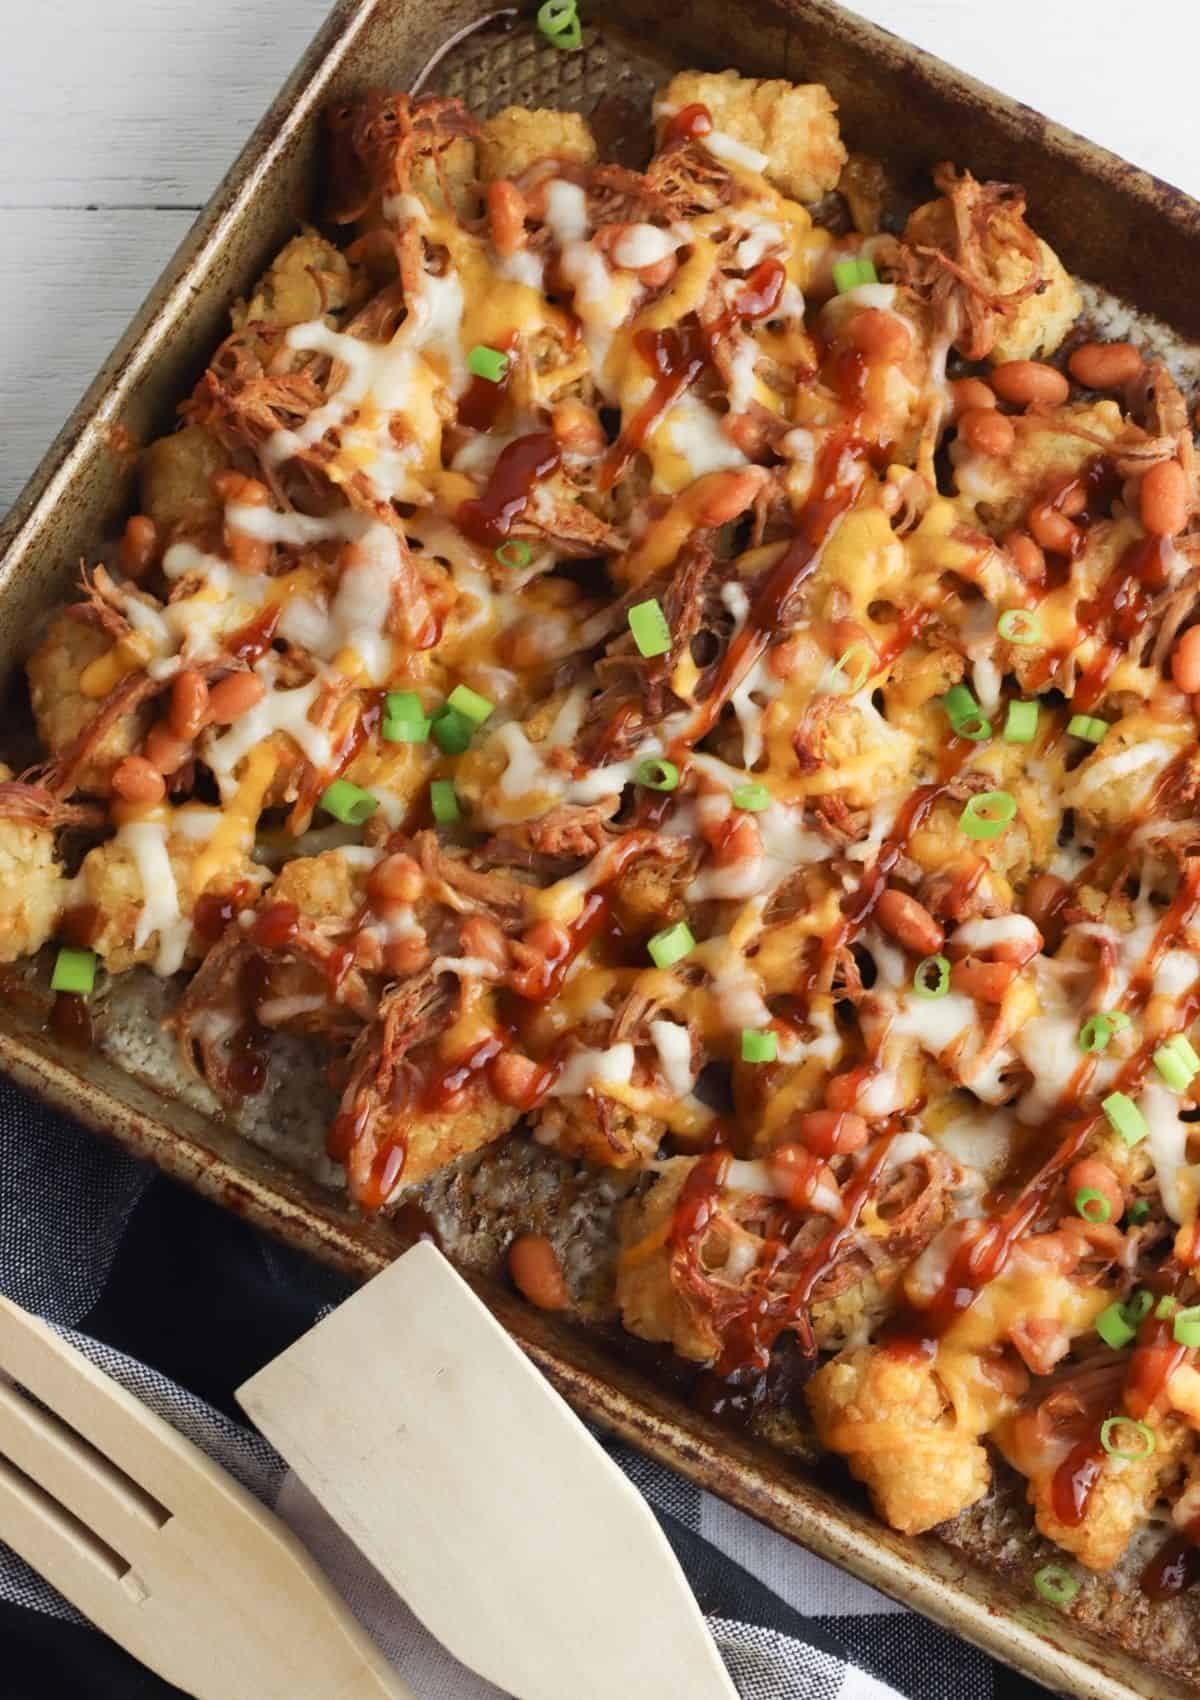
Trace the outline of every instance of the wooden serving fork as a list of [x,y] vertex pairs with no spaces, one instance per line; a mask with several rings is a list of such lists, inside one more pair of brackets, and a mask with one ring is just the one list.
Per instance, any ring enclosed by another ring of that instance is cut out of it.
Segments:
[[0,1537],[100,1628],[150,1669],[199,1700],[416,1700],[289,1530],[233,1478],[40,1321],[0,1298]]

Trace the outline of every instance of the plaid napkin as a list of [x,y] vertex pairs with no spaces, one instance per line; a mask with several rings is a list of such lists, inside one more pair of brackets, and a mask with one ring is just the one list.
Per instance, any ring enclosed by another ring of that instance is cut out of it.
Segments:
[[[275,1451],[244,1420],[232,1391],[349,1292],[347,1283],[40,1106],[0,1079],[0,1286],[8,1296],[59,1326],[96,1363],[218,1460],[291,1525],[422,1700],[494,1700],[498,1693],[443,1652],[325,1514]],[[655,1509],[685,1569],[743,1700],[885,1700],[898,1694],[917,1700],[1032,1700],[1041,1691],[995,1666],[988,1658],[655,1464],[617,1446],[614,1455]],[[4,1700],[156,1700],[178,1693],[111,1645],[8,1549],[0,1545],[0,1693]]]

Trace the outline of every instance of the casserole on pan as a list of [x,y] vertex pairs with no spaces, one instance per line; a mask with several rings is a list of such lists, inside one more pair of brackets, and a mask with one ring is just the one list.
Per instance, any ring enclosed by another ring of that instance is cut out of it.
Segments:
[[[6,585],[6,612],[14,633],[20,629],[22,595],[32,594],[28,576],[40,556],[47,574],[53,569],[55,549],[70,550],[89,533],[94,538],[117,518],[117,506],[103,507],[105,492],[101,488],[105,472],[104,459],[107,455],[120,464],[125,440],[112,429],[116,425],[143,437],[165,424],[169,415],[168,407],[154,415],[146,385],[142,381],[144,361],[136,353],[124,369],[116,391],[110,398],[108,408],[67,455],[77,463],[73,468],[66,463],[56,473],[53,467],[46,476],[48,489],[64,489],[68,472],[74,473],[70,488],[79,495],[87,491],[89,474],[97,493],[97,504],[85,515],[74,516],[79,528],[74,538],[70,529],[72,521],[61,504],[55,518],[61,529],[57,540],[38,526],[36,518],[21,530],[19,519],[17,541],[10,557]],[[534,49],[519,31],[491,40],[485,37],[466,43],[438,69],[438,75],[448,84],[480,74],[483,66],[494,87],[488,102],[495,107],[506,92],[497,67],[509,66],[514,82],[519,84],[522,75],[530,79],[548,75],[565,77],[568,85],[586,69],[589,80],[579,85],[575,104],[591,106],[598,91],[597,83],[602,70],[607,70],[614,82],[621,81],[632,92],[640,93],[661,79],[661,72],[633,56],[626,57],[616,46],[616,37],[609,44],[588,44],[581,57],[546,60],[545,49]],[[282,1178],[282,1164],[245,1152],[244,1161],[254,1172],[239,1180],[228,1162],[234,1151],[245,1151],[227,1132],[215,1132],[186,1110],[173,1111],[194,1134],[196,1143],[188,1143],[187,1131],[173,1147],[172,1165],[178,1170],[207,1170],[207,1184],[212,1188],[233,1187],[250,1207],[261,1213],[268,1201],[267,1192],[278,1194],[274,1201],[296,1232],[303,1221],[309,1231],[314,1231],[318,1214],[330,1218],[337,1212],[326,1195]],[[124,1112],[117,1111],[111,1100],[89,1089],[82,1100],[74,1088],[73,1106],[89,1108],[93,1121],[113,1117],[117,1126],[144,1149],[147,1141],[158,1142],[163,1135],[155,1132],[145,1114],[151,1100],[137,1084],[124,1084],[107,1060],[90,1058],[86,1069],[93,1086],[102,1093],[117,1088],[126,1105]],[[149,1002],[150,993],[144,985],[127,999],[116,999],[109,1012],[109,1028],[114,1040],[109,1049],[121,1052],[126,1062],[143,1074],[153,1074],[156,1066],[149,1053],[154,1044],[143,1022],[139,1025],[134,1011]],[[72,1071],[68,1053],[57,1053],[52,1041],[31,1042],[29,1030],[36,1022],[31,1015],[25,1035],[15,1030],[9,1043],[9,1058],[14,1069],[30,1080],[40,1076],[59,1095],[72,1091],[69,1078]],[[223,301],[214,303],[214,310],[228,303],[229,294],[245,287],[267,254],[253,251],[254,231],[249,228],[251,221],[229,223],[238,209],[236,197],[223,231],[213,230],[208,246],[201,245],[201,253],[211,266],[219,259],[227,263],[240,256],[245,266],[231,281],[232,287],[225,292]],[[487,1202],[486,1222],[474,1229],[477,1240],[506,1238],[508,1221],[525,1223],[513,1200],[524,1196],[532,1181],[516,1160],[511,1174],[493,1177],[494,1184]],[[718,1477],[721,1487],[745,1504],[753,1493],[765,1490],[769,1477],[763,1475],[761,1462],[752,1468],[749,1463],[750,1454],[741,1441],[732,1441],[722,1436],[709,1456],[725,1460],[726,1476]],[[388,1234],[380,1225],[363,1226],[348,1218],[341,1232],[331,1230],[322,1237],[330,1253],[360,1264],[373,1256],[384,1255]],[[818,28],[804,43],[802,76],[806,79],[822,74],[817,65],[829,65],[829,79],[843,100],[843,124],[856,142],[861,134],[854,127],[858,115],[844,91],[846,80],[829,58],[831,37]],[[647,1414],[652,1408],[658,1396],[643,1395],[652,1402],[636,1407],[624,1404],[619,1413],[614,1410],[613,1395],[604,1387],[591,1386],[592,1409],[600,1408],[597,1401],[606,1406],[610,1416],[621,1415],[626,1430],[636,1419],[644,1442],[652,1438],[654,1427]],[[386,69],[389,80],[396,80],[396,68],[413,64],[412,58],[386,58],[387,53],[400,54],[401,44],[389,40],[388,32],[405,26],[394,14],[376,21],[375,50],[382,56],[374,62]],[[854,1517],[847,1512],[836,1529],[828,1524],[818,1537],[811,1525],[806,1531],[811,1544],[830,1551],[840,1542],[853,1541]],[[567,1360],[587,1355],[591,1348],[568,1340],[555,1350],[565,1354],[557,1369],[579,1393],[585,1385]],[[315,83],[327,77],[342,53],[347,53],[366,14],[356,14],[330,57],[323,61]],[[172,367],[172,379],[177,386],[185,376],[194,377],[196,365],[187,370],[186,361],[197,352],[197,342],[189,340],[185,346],[181,337],[179,359]],[[791,1506],[792,1528],[802,1527],[797,1509],[817,1490],[791,1486],[781,1492]],[[1003,108],[992,119],[997,132],[992,157],[969,162],[980,170],[990,168],[994,158],[1005,158],[1001,150],[1005,128]],[[1164,249],[1173,233],[1182,236],[1186,220],[1180,208],[1168,208],[1164,223]],[[714,1430],[693,1416],[688,1419],[691,1445],[712,1445]],[[361,67],[345,69],[344,79],[335,90],[344,95],[367,81]],[[279,210],[274,236],[281,237],[294,225],[295,202]],[[737,59],[751,70],[765,55],[738,51],[739,44],[731,42],[726,58]],[[920,1549],[921,1559],[935,1572],[946,1565],[945,1555],[932,1546]],[[179,304],[179,296],[168,293],[158,324],[165,331]],[[1147,214],[1156,197],[1150,191],[1129,194],[1129,209],[1136,210],[1140,205]],[[927,1605],[936,1605],[936,1587],[927,1571],[918,1591]],[[298,140],[294,112],[278,135],[294,148]],[[858,51],[866,52],[865,44],[875,39],[870,32],[860,33],[848,26],[847,41],[858,42]],[[265,1112],[266,1120],[288,1114],[287,1098],[277,1098]],[[993,1539],[997,1530],[993,1527],[976,1529],[974,1543],[964,1536],[967,1545],[979,1545],[980,1538]],[[978,1616],[971,1618],[967,1607],[966,1632],[982,1637],[982,1626]],[[1102,1609],[1104,1596],[1098,1593],[1094,1597],[1084,1596],[1082,1609]],[[605,1375],[613,1386],[629,1381],[625,1372],[610,1368]],[[909,1581],[919,1573],[911,1550],[904,1559]],[[477,1201],[460,1197],[442,1200],[449,1207],[457,1206],[461,1215],[464,1202],[471,1206]],[[415,20],[410,20],[415,34],[410,48],[421,46],[421,31]],[[524,1316],[519,1326],[527,1337],[537,1326]],[[127,411],[117,420],[115,404],[118,399],[129,402]],[[297,153],[295,169],[299,172],[311,164],[311,154],[301,160]],[[1154,304],[1171,306],[1169,270],[1164,283],[1168,299]],[[791,1483],[794,1479],[776,1463],[780,1481]],[[1068,235],[1063,244],[1072,262],[1078,264],[1070,248]],[[919,129],[924,109],[917,105],[915,126]],[[266,162],[276,171],[283,169],[279,164],[272,164],[270,146]],[[811,29],[815,13],[806,13],[806,28]],[[1020,1626],[1005,1631],[1021,1640]],[[1027,1654],[1034,1644],[1029,1634],[1025,1635]],[[862,114],[863,128],[869,129],[869,114]],[[1068,176],[1066,165],[1060,160],[1060,176]],[[309,98],[315,98],[316,84],[309,84]],[[326,83],[324,93],[335,93],[334,85]],[[992,1509],[993,1523],[1001,1514],[1000,1508]],[[774,1515],[777,1520],[786,1515],[776,1506]],[[20,560],[25,566],[20,576],[15,568]],[[928,166],[931,156],[928,152],[920,163]],[[890,161],[896,150],[884,148]],[[660,41],[655,46],[666,51],[668,44]],[[1060,1685],[1064,1678],[1061,1671],[1054,1678]],[[208,329],[215,330],[215,313]],[[931,94],[929,103],[936,108],[936,99]],[[295,111],[304,110],[303,97]],[[901,158],[898,163],[902,167],[911,162]],[[475,1247],[461,1247],[468,1255]],[[661,1449],[664,1438],[661,1433],[657,1443]],[[764,1509],[765,1501],[758,1500],[758,1509]],[[670,1455],[679,1457],[678,1445]],[[167,401],[165,388],[158,393]],[[786,51],[786,41],[776,44]],[[18,1028],[20,1018],[14,1018],[14,1028]],[[517,86],[511,93],[517,95],[522,91]],[[589,1205],[589,1215],[594,1216],[596,1211]],[[261,159],[258,170],[267,169]],[[728,1461],[737,1460],[736,1470]],[[1047,1672],[1050,1667],[1042,1665],[1039,1669]],[[877,1568],[869,1572],[879,1577]],[[907,1551],[897,1545],[896,1552]],[[860,1522],[860,1531],[868,1526]],[[140,1046],[144,1054],[136,1054]]]

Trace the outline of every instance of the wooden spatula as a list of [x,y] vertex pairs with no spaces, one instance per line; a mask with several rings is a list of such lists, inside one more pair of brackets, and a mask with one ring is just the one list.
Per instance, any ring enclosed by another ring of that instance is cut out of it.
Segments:
[[435,1248],[424,1242],[403,1256],[240,1388],[237,1399],[312,1492],[437,1639],[468,1667],[520,1700],[610,1700],[738,1700],[678,1563],[642,1497]]

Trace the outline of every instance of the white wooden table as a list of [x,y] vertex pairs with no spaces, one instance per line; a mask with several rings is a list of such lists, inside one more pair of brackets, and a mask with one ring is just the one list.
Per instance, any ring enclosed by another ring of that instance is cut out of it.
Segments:
[[[3,0],[4,45],[0,73],[0,512],[9,503],[329,8],[324,0]],[[1144,0],[1137,8],[1112,0],[859,0],[858,10],[1194,193],[1200,194],[1200,132],[1194,86],[1200,17],[1190,0]]]

